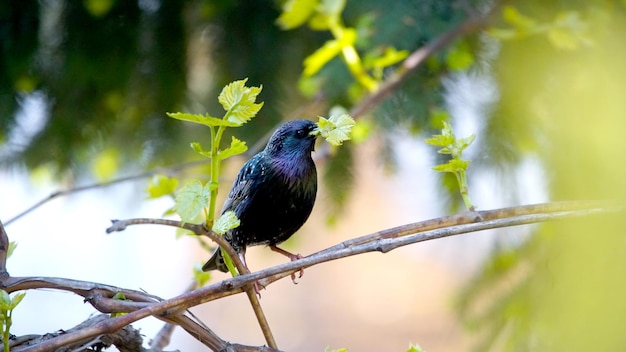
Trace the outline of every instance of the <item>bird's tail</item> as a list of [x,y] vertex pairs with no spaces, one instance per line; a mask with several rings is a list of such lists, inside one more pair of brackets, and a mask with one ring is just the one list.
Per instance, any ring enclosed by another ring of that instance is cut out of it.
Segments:
[[203,265],[202,270],[205,272],[214,270],[218,270],[224,272],[228,272],[228,268],[225,263],[222,254],[221,249],[218,247],[213,253],[210,259]]

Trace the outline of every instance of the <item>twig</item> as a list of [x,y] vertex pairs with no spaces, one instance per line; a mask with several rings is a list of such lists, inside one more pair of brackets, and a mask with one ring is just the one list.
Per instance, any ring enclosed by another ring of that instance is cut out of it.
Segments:
[[[141,219],[117,220],[112,220],[113,225],[107,229],[107,233],[124,230],[128,225],[151,224],[157,224],[182,228],[186,229],[193,232],[199,236],[207,236],[225,250],[230,257],[238,272],[243,275],[249,274],[249,270],[241,261],[239,257],[232,247],[223,237],[218,235],[212,231],[207,229],[204,225],[184,223],[175,220],[159,219],[153,219],[139,218]],[[260,327],[268,345],[272,348],[278,349],[277,345],[266,317],[263,311],[254,288],[254,282],[246,287],[245,290],[250,302]]]
[[429,56],[445,47],[458,37],[475,32],[483,28],[487,23],[488,19],[498,6],[494,5],[486,14],[471,17],[466,20],[447,32],[442,34],[422,47],[412,52],[392,74],[380,85],[378,90],[363,99],[355,106],[351,109],[350,113],[353,118],[357,118],[363,115],[379,104],[400,86],[401,83],[425,61]]
[[9,277],[9,274],[6,267],[6,263],[8,255],[9,245],[10,243],[2,221],[0,221],[0,282],[5,279]]

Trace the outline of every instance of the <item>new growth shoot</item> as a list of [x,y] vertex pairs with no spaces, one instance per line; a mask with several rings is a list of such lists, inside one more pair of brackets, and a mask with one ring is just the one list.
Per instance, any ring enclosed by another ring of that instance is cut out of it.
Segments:
[[475,211],[475,206],[470,202],[466,173],[470,160],[463,160],[463,150],[467,148],[474,140],[476,136],[473,134],[464,138],[456,138],[449,123],[443,121],[444,126],[441,135],[433,135],[433,137],[426,140],[426,143],[442,148],[437,153],[451,155],[451,159],[446,163],[435,166],[433,170],[441,172],[449,172],[454,174],[457,180],[462,197],[466,207],[470,211]]

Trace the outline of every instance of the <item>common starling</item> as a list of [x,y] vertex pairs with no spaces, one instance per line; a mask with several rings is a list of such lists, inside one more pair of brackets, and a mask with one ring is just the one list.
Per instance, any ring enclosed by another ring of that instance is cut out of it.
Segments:
[[[294,120],[281,125],[272,135],[265,149],[246,162],[238,174],[223,206],[222,213],[233,210],[240,221],[239,226],[225,233],[224,237],[238,254],[243,263],[247,267],[245,259],[246,246],[267,245],[274,251],[282,254],[294,260],[300,257],[275,246],[289,238],[301,227],[310,215],[315,201],[317,188],[317,175],[316,168],[311,156],[315,144],[316,136],[311,134],[317,127],[314,122],[307,120]],[[218,247],[203,267],[203,271],[217,270],[228,272],[221,252]]]

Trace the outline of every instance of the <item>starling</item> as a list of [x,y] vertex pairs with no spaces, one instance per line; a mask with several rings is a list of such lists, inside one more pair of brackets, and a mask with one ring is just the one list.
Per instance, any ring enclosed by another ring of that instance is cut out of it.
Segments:
[[[307,120],[294,120],[286,123],[273,133],[265,149],[246,162],[238,174],[223,206],[222,213],[232,210],[241,222],[239,226],[225,233],[224,237],[238,254],[243,263],[247,267],[245,256],[246,246],[267,245],[274,251],[282,254],[293,260],[300,258],[300,255],[290,253],[276,246],[289,238],[301,227],[310,215],[315,201],[317,188],[317,175],[316,168],[311,156],[315,144],[316,136],[311,134],[317,127],[314,122]],[[228,272],[221,252],[218,247],[203,267],[203,271],[217,270]]]

